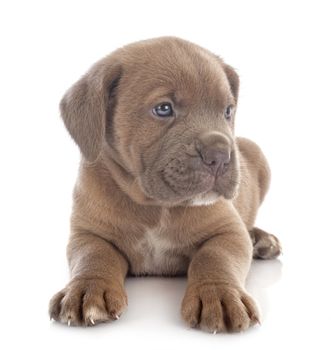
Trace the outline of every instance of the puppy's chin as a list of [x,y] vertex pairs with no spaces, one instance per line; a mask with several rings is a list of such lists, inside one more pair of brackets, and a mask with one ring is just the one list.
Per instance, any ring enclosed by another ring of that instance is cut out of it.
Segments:
[[193,206],[198,206],[211,205],[217,202],[222,196],[216,192],[214,191],[210,191],[210,192],[198,195],[191,200],[189,201],[188,205]]

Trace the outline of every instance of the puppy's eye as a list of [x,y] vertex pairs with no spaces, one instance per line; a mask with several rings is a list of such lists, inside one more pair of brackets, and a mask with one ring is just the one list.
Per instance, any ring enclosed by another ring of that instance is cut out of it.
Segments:
[[230,106],[227,106],[224,112],[225,119],[230,120],[232,118],[233,110],[234,109],[232,105],[228,105]]
[[153,111],[153,114],[159,117],[169,117],[173,116],[174,113],[173,112],[172,106],[170,103],[164,102],[165,103],[161,103],[153,108],[152,113]]

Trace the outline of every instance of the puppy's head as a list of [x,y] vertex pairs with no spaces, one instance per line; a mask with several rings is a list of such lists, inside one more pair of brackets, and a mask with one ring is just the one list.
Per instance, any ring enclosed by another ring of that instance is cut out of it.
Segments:
[[[171,206],[183,204],[195,205],[212,203],[221,196],[230,199],[235,195],[238,184],[239,175],[237,149],[234,139],[234,116],[238,97],[239,79],[233,69],[213,54],[191,43],[175,38],[159,38],[132,44],[116,51],[95,64],[66,94],[61,102],[61,113],[68,130],[81,149],[83,157],[91,163],[99,158],[120,169],[126,180],[119,180],[123,189],[137,201]],[[132,183],[137,184],[133,193],[132,187]]]

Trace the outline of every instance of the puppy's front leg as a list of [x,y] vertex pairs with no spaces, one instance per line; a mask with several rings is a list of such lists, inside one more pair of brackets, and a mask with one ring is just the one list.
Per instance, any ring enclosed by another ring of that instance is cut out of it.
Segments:
[[80,232],[72,235],[69,242],[67,251],[71,275],[71,280],[65,288],[56,294],[50,301],[49,310],[50,317],[58,321],[72,325],[90,325],[118,318],[127,304],[127,299],[124,287],[124,281],[128,268],[128,263],[120,253],[107,241],[92,233]]
[[254,301],[247,293],[244,287],[244,283],[250,266],[252,254],[252,249],[249,235],[244,226],[238,221],[223,228],[224,232],[216,235],[206,241],[194,255],[188,270],[188,284],[185,296],[182,303],[182,316],[187,323],[192,327],[199,327],[210,332],[241,331],[246,329],[260,320],[258,310]]

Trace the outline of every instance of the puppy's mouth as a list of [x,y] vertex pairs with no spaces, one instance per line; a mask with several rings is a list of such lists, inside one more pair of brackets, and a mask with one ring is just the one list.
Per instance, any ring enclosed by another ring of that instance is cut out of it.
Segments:
[[214,202],[221,197],[229,199],[233,198],[236,194],[239,182],[238,166],[235,155],[232,155],[230,162],[221,168],[214,170],[207,166],[194,164],[197,160],[183,162],[177,159],[172,159],[167,165],[157,172],[149,175],[145,181],[140,181],[142,189],[146,195],[162,203],[179,204],[185,202],[193,205],[208,204]]
[[215,185],[216,177],[210,173],[205,171],[198,171],[189,176],[182,178],[178,178],[172,175],[165,172],[161,172],[161,178],[168,188],[177,196],[183,199],[187,199],[187,196],[191,197],[193,194],[197,194],[210,191]]

